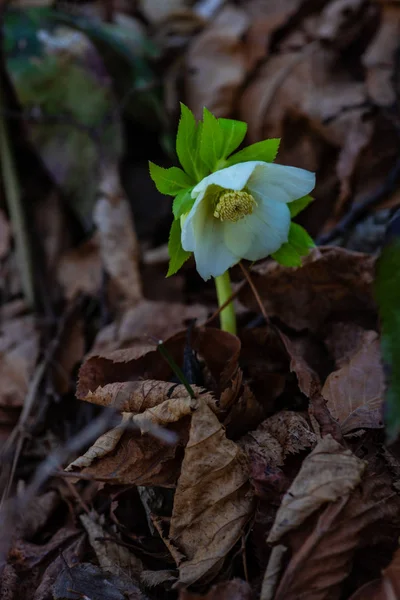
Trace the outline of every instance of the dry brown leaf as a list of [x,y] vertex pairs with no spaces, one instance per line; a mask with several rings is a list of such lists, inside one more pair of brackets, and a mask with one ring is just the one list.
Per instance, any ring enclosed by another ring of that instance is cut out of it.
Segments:
[[[120,412],[137,414],[154,407],[169,399],[180,398],[184,399],[188,397],[188,392],[184,386],[162,381],[144,380],[146,381],[127,381],[119,383],[110,383],[102,387],[98,387],[93,393],[89,391],[87,395],[79,398],[81,399],[102,406],[111,406]],[[204,390],[196,386],[192,386],[193,391],[200,393]]]
[[247,28],[249,22],[245,12],[231,5],[226,5],[213,20],[191,43],[185,58],[185,68],[186,72],[185,85],[185,95],[187,103],[198,119],[202,116],[203,107],[205,106],[217,116],[228,116],[232,113],[235,96],[246,75],[246,61],[245,48],[241,39]]
[[[114,484],[133,485],[161,485],[169,487],[174,485],[179,474],[180,460],[176,459],[176,451],[179,445],[184,445],[187,438],[188,421],[185,417],[189,419],[196,406],[196,402],[189,397],[186,391],[186,396],[181,398],[169,399],[159,405],[149,409],[138,415],[124,414],[121,425],[101,436],[85,454],[77,459],[66,468],[74,473],[78,469],[85,475]],[[149,423],[161,427],[167,427],[177,434],[175,441],[155,439],[153,434],[147,434]],[[125,425],[131,421],[139,430],[125,430]]]
[[366,332],[365,328],[353,321],[345,322],[338,321],[340,322],[335,322],[328,326],[327,333],[324,342],[335,362],[336,366],[338,369],[347,364],[350,360],[360,349]]
[[377,333],[373,331],[366,331],[360,343],[359,349],[341,369],[330,374],[327,379],[322,390],[322,395],[327,401],[327,405],[333,417],[339,421],[343,434],[348,433],[354,429],[371,428],[383,428],[383,417],[382,412],[385,387],[385,380],[381,359],[380,342]]
[[24,404],[24,400],[27,392],[29,383],[32,377],[39,353],[39,335],[35,323],[34,316],[27,315],[8,320],[2,323],[0,331],[0,378],[1,382],[0,395],[0,407],[20,407]]
[[97,334],[91,354],[101,354],[122,348],[146,346],[153,342],[153,338],[164,340],[173,334],[182,329],[186,322],[194,320],[201,322],[206,320],[208,313],[207,307],[199,304],[190,305],[168,302],[157,302],[143,299],[137,306],[128,309],[122,316],[119,321],[106,326]]
[[[374,307],[371,291],[374,261],[373,257],[339,248],[326,247],[313,250],[305,260],[302,268],[289,268],[270,261],[264,262],[252,269],[252,278],[269,316],[276,316],[296,330],[309,329],[316,331],[332,314],[343,311],[349,313],[360,311],[372,311]],[[246,307],[258,312],[259,308],[249,287],[244,285],[239,295],[239,299]]]
[[[301,598],[309,600],[337,600],[343,596],[343,582],[352,571],[354,552],[365,546],[365,553],[371,552],[375,545],[381,553],[384,544],[388,545],[386,530],[399,532],[399,518],[400,498],[391,490],[390,479],[385,475],[370,470],[360,486],[353,491],[347,490],[343,495],[308,522],[304,527],[289,535],[289,545],[292,555],[274,596],[274,600],[297,600]],[[371,598],[368,594],[361,598]],[[398,596],[388,596],[393,599]]]
[[360,483],[362,474],[366,466],[365,462],[359,459],[335,441],[330,435],[321,440],[315,448],[304,461],[298,474],[288,491],[285,495],[276,516],[275,522],[269,535],[267,542],[276,543],[287,533],[301,525],[309,516],[327,502],[334,502],[339,498],[347,494]]
[[98,230],[98,236],[102,261],[105,269],[116,288],[118,296],[117,301],[120,307],[126,307],[134,305],[142,298],[142,287],[139,269],[139,247],[133,224],[133,218],[128,201],[122,190],[116,165],[109,165],[102,173],[99,189],[99,198],[94,209],[93,218]]
[[71,300],[80,294],[93,296],[97,296],[102,284],[102,263],[99,251],[99,247],[98,236],[96,235],[76,248],[69,250],[62,255],[59,261],[57,272],[57,277],[66,298]]
[[373,40],[362,57],[362,61],[363,65],[366,70],[366,81],[368,93],[373,102],[379,106],[391,106],[396,100],[393,79],[395,71],[395,59],[398,48],[398,42],[400,34],[400,6],[384,0],[381,4],[380,26]]
[[395,600],[400,597],[400,550],[398,549],[395,553],[391,562],[382,572],[382,576],[381,580],[374,580],[361,587],[349,600]]
[[[111,383],[120,382],[126,383],[144,379],[155,380],[162,382],[170,380],[174,375],[165,359],[161,354],[156,343],[150,344],[146,347],[136,347],[124,349],[100,356],[91,356],[80,369],[77,396],[81,399],[87,399],[90,393]],[[230,385],[238,371],[238,360],[241,344],[237,337],[218,329],[210,328],[193,329],[190,341],[190,348],[204,360],[208,375],[208,386],[218,395]],[[182,331],[163,342],[166,349],[178,365],[183,366],[185,349],[187,350],[187,331]],[[112,397],[101,400],[101,404],[113,401]],[[122,410],[134,413],[136,409],[127,407]]]
[[282,411],[262,422],[255,430],[250,432],[240,440],[239,444],[249,456],[255,455],[267,465],[273,467],[283,465],[287,455],[297,453],[307,448],[314,446],[317,441],[316,435],[312,431],[306,420],[300,413],[288,411]]
[[179,600],[252,600],[253,594],[251,589],[248,583],[239,579],[234,579],[229,581],[219,583],[211,588],[206,595],[201,595],[190,592],[187,590],[181,590],[179,596]]
[[91,513],[90,515],[84,514],[80,515],[81,522],[87,532],[90,544],[95,552],[98,561],[101,568],[119,577],[127,578],[131,581],[139,581],[143,566],[142,561],[119,542],[118,536],[114,533],[115,541],[106,534],[102,526],[96,520],[96,513]]
[[249,481],[249,466],[245,455],[238,445],[226,438],[224,429],[206,403],[200,400],[197,408],[192,417],[189,437],[176,490],[170,528],[170,539],[184,554],[187,559],[179,564],[179,582],[186,585],[208,580],[219,572],[228,553],[244,532],[244,528],[251,516],[253,509],[253,499]]

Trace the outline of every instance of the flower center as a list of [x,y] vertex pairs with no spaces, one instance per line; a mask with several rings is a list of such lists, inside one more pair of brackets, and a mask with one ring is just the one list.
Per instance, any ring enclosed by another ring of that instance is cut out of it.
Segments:
[[236,222],[253,212],[254,208],[257,204],[255,200],[251,194],[245,191],[225,190],[218,197],[218,198],[213,215],[222,221],[228,220],[226,221]]

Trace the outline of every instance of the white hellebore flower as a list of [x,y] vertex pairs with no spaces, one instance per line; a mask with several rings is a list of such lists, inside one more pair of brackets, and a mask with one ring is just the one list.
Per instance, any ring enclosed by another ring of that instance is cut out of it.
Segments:
[[197,269],[204,280],[221,275],[229,268],[244,258],[253,261],[263,258],[277,251],[288,239],[291,216],[287,204],[308,194],[315,187],[315,174],[303,169],[258,161],[248,161],[219,170],[206,177],[195,186],[191,195],[196,200],[191,210],[182,219],[182,233],[181,240],[183,249],[194,253]]

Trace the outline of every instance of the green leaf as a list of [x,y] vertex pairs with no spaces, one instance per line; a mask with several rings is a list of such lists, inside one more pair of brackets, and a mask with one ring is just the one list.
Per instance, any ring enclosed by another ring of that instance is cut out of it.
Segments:
[[180,162],[183,168],[186,172],[195,182],[199,182],[203,178],[207,172],[207,167],[203,162],[200,155],[200,145],[202,130],[202,125],[200,122],[197,126],[193,113],[181,102],[181,117],[179,122],[176,143],[176,151]]
[[189,176],[181,169],[177,167],[172,167],[167,169],[159,166],[149,161],[149,165],[150,175],[154,182],[158,191],[163,194],[168,195],[175,196],[180,192],[193,185],[193,183]]
[[227,167],[239,163],[249,161],[255,161],[274,162],[280,143],[280,138],[274,138],[255,143],[249,146],[232,155],[226,162],[225,166]]
[[181,227],[180,218],[173,221],[171,228],[168,245],[170,260],[167,276],[168,277],[176,273],[182,266],[186,260],[190,257],[191,253],[183,250],[181,242]]
[[288,242],[282,245],[280,249],[271,256],[281,265],[289,267],[297,267],[302,265],[301,257],[308,255],[310,248],[314,247],[315,243],[303,227],[295,223],[291,222],[289,231]]
[[219,160],[223,158],[222,153],[224,142],[224,135],[219,122],[213,114],[205,108],[203,110],[203,123],[200,144],[200,156],[203,162],[206,164],[210,171],[214,170]]
[[300,198],[288,204],[289,210],[290,210],[291,218],[294,218],[312,202],[314,201],[314,198],[308,195],[305,196]]
[[190,189],[183,190],[177,194],[173,202],[173,213],[176,220],[182,215],[190,211],[193,205],[195,200],[191,196],[191,190],[194,188],[188,188]]
[[246,134],[247,130],[247,124],[241,121],[222,118],[219,118],[218,121],[223,133],[223,146],[221,154],[222,159],[228,156],[241,144]]
[[385,416],[387,434],[390,441],[394,441],[400,432],[400,308],[400,239],[393,239],[383,250],[378,260],[375,283],[375,295],[378,305],[381,322],[381,340],[383,358],[390,371],[390,382],[387,389],[385,401],[386,405]]

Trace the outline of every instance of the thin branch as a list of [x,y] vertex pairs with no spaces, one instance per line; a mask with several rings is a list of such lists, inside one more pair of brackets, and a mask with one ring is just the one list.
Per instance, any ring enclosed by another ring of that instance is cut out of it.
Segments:
[[350,228],[358,222],[367,214],[368,210],[386,198],[394,189],[400,177],[400,157],[389,172],[385,180],[373,193],[368,195],[363,199],[353,206],[350,210],[339,222],[332,230],[325,234],[320,235],[316,240],[318,245],[325,245],[331,243],[335,238],[344,236]]
[[244,265],[240,262],[239,261],[239,265],[250,287],[259,306],[261,312],[267,324],[270,324],[270,320],[267,314],[264,306],[257,290],[252,280],[249,272]]

